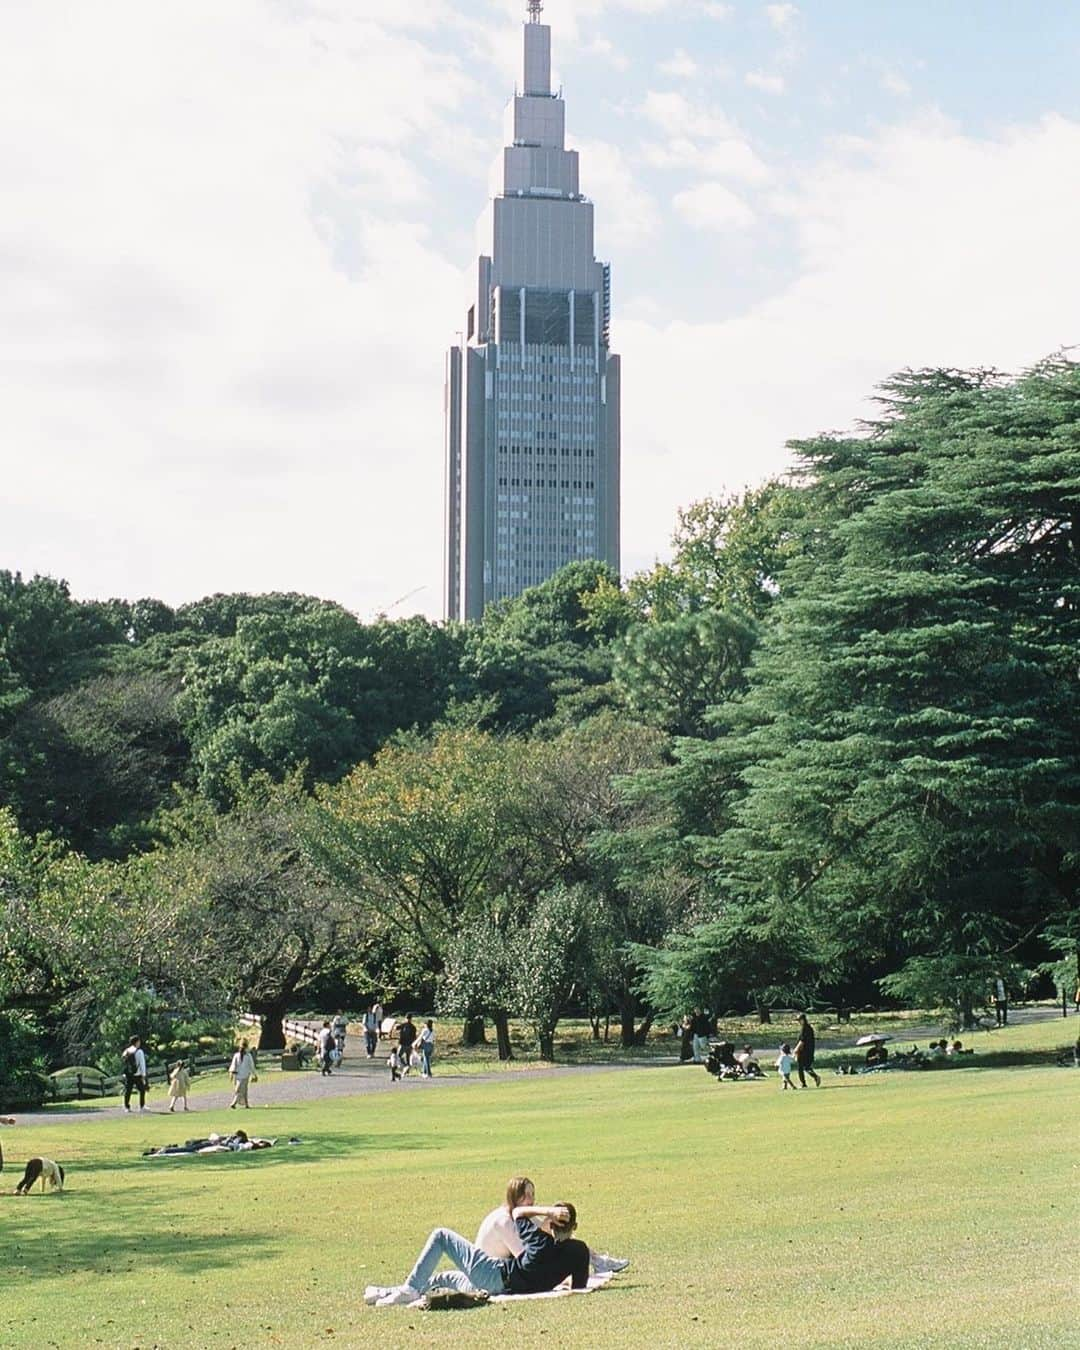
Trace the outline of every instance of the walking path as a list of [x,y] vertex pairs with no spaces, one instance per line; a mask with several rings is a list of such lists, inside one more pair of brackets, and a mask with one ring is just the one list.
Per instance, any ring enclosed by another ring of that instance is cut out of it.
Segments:
[[[242,1124],[242,1118],[257,1123],[259,1108],[389,1091],[431,1091],[442,1087],[534,1079],[636,1069],[672,1067],[679,1063],[676,1055],[585,1065],[562,1065],[476,1074],[454,1074],[451,1069],[442,1072],[436,1056],[434,1078],[422,1079],[416,1069],[399,1082],[391,1082],[385,1061],[390,1043],[381,1043],[378,1057],[368,1060],[363,1051],[363,1037],[349,1036],[343,1061],[328,1078],[315,1069],[284,1073],[275,1068],[259,1072],[259,1081],[250,1088],[251,1111],[237,1110],[236,1125]],[[17,1114],[18,1124],[46,1125],[124,1116],[122,1106],[73,1105]],[[1060,1009],[1034,1006],[1009,1010],[1010,1026],[1062,1019]],[[186,1119],[227,1108],[233,1092],[227,1088],[192,1098],[195,1104]],[[780,1039],[795,1033],[779,1020],[753,1039],[756,1049],[772,1051]],[[894,1038],[901,1046],[911,1041],[924,1042],[945,1033],[939,1024],[910,1027]],[[153,1089],[144,1118],[169,1115],[164,1084]],[[850,1045],[850,1038],[818,1034],[819,1050],[832,1050]],[[175,1123],[179,1127],[184,1114],[177,1111]],[[1077,1018],[1069,1017],[1070,1028]],[[192,1134],[199,1128],[192,1123]]]

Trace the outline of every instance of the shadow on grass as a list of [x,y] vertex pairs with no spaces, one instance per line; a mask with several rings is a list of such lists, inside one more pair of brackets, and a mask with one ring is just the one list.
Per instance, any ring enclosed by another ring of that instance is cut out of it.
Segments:
[[[48,1215],[30,1198],[3,1206],[5,1258],[8,1274],[30,1282],[78,1273],[113,1274],[159,1265],[190,1275],[237,1261],[249,1261],[253,1254],[276,1247],[275,1241],[252,1230],[236,1233],[179,1231],[172,1220],[156,1228],[157,1217],[141,1196],[110,1196],[106,1213],[101,1213],[102,1196],[89,1191],[52,1197]],[[87,1219],[70,1223],[72,1206]],[[63,1207],[63,1221],[52,1207]]]

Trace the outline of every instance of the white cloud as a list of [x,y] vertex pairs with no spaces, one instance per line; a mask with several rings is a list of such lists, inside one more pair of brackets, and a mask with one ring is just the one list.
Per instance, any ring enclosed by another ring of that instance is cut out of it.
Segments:
[[700,142],[684,137],[673,137],[662,143],[646,143],[642,148],[645,161],[654,167],[666,169],[687,169],[699,175],[731,177],[744,182],[758,184],[768,181],[771,175],[768,167],[746,141],[734,138]]
[[677,78],[693,78],[699,71],[698,65],[685,50],[680,48],[668,59],[660,63],[659,70],[664,74]]
[[794,4],[786,3],[775,3],[765,5],[765,12],[770,25],[777,31],[781,33],[789,33],[798,19],[800,11]]
[[754,212],[742,199],[723,184],[716,182],[705,182],[678,193],[673,199],[673,206],[677,214],[694,228],[721,231],[746,229],[755,221]]
[[896,72],[886,71],[881,78],[881,86],[886,92],[899,97],[908,96],[911,92],[911,84]]
[[[24,10],[19,37],[0,51],[0,166],[6,207],[0,221],[0,279],[8,338],[0,353],[5,444],[18,452],[5,467],[2,565],[69,576],[77,594],[154,594],[176,602],[218,589],[311,589],[365,607],[438,576],[442,358],[439,346],[417,347],[416,326],[457,310],[460,278],[424,228],[401,216],[429,191],[415,149],[440,146],[471,89],[452,59],[435,55],[408,32],[370,23],[345,4],[291,16],[264,6],[224,9],[209,0],[153,8],[117,1],[105,11],[76,4]],[[395,565],[387,571],[386,503],[410,502],[395,524]]]
[[1075,266],[1075,239],[1080,236],[1080,180],[1062,170],[1080,157],[1080,122],[1050,117],[994,140],[969,138],[942,121],[916,122],[885,130],[873,139],[840,145],[820,163],[807,166],[798,187],[780,204],[797,235],[798,275],[782,290],[739,315],[706,323],[656,322],[643,316],[618,322],[617,338],[624,360],[624,437],[635,451],[624,455],[624,565],[645,566],[653,556],[640,542],[668,537],[677,507],[708,494],[758,481],[787,465],[786,439],[846,425],[870,413],[869,396],[876,381],[908,365],[993,366],[1015,370],[1080,339],[1080,275]]
[[601,36],[597,36],[588,44],[587,52],[598,56],[620,72],[628,69],[630,63],[626,55],[616,48],[610,40]]
[[643,117],[667,136],[663,141],[646,141],[641,149],[646,162],[655,167],[665,169],[687,169],[699,177],[728,176],[752,183],[762,183],[770,177],[770,171],[732,122],[721,110],[693,102],[680,93],[649,91],[641,107]]
[[730,19],[735,14],[735,5],[728,3],[720,3],[716,0],[704,0],[701,6],[702,11],[709,17],[723,21]]
[[747,86],[772,95],[781,95],[785,89],[785,80],[780,74],[772,74],[760,71],[749,71],[744,78],[744,82]]
[[642,105],[642,113],[646,119],[671,136],[706,138],[729,138],[737,131],[733,123],[720,111],[693,104],[681,93],[649,91]]
[[596,221],[597,247],[604,256],[617,255],[620,251],[635,248],[654,235],[659,223],[659,213],[653,199],[636,178],[627,158],[619,147],[609,142],[571,138],[569,143],[580,152],[582,189],[599,204]]

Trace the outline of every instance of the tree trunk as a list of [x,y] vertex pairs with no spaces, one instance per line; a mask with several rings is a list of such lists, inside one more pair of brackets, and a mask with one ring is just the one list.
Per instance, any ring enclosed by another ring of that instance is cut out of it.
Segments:
[[507,1013],[496,1013],[493,1018],[496,1032],[499,1061],[508,1061],[513,1059],[513,1055],[509,1032],[509,1019]]
[[260,1019],[259,1050],[279,1050],[285,1047],[283,1023],[287,1010],[287,1000],[277,1000],[270,1003],[258,1003],[252,1005],[252,1010]]
[[595,1042],[601,1041],[600,1020],[599,1015],[590,1015],[589,1020],[592,1034],[591,1039]]
[[760,1000],[755,998],[755,1005],[758,1018],[760,1024],[772,1024],[771,1011],[768,1005],[767,1005]]
[[480,1017],[465,1018],[462,1034],[462,1045],[469,1047],[486,1044],[485,1021],[481,1015]]
[[635,1010],[633,1005],[620,1009],[620,1043],[622,1047],[629,1048],[644,1044],[653,1021],[652,1014],[647,1015],[639,1027],[635,1025]]
[[554,1050],[553,1045],[554,1027],[538,1029],[538,1046],[541,1059],[550,1062],[554,1060]]
[[966,1031],[972,1031],[976,1029],[976,1021],[973,1002],[970,998],[962,998],[958,1009],[960,1028]]

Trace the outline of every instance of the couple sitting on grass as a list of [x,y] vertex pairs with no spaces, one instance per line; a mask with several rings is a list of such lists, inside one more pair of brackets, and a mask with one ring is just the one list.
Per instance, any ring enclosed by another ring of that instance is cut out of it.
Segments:
[[[364,1301],[380,1307],[413,1304],[433,1289],[450,1289],[465,1293],[528,1294],[550,1291],[569,1278],[574,1289],[588,1285],[590,1266],[599,1273],[623,1270],[630,1262],[594,1252],[573,1236],[577,1226],[576,1209],[568,1201],[550,1206],[536,1205],[534,1183],[526,1177],[513,1177],[508,1184],[505,1203],[483,1219],[474,1244],[448,1228],[436,1228],[430,1235],[405,1283],[396,1287],[369,1286]],[[443,1255],[450,1259],[454,1269],[434,1274]]]

